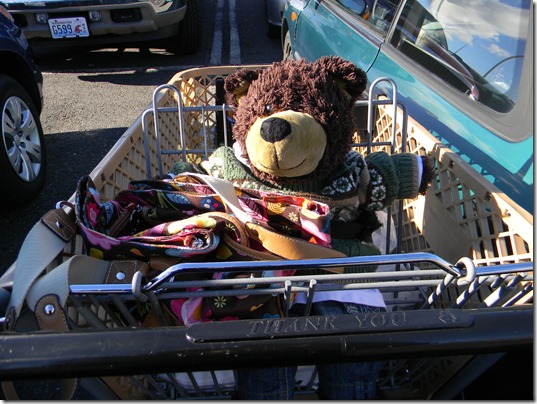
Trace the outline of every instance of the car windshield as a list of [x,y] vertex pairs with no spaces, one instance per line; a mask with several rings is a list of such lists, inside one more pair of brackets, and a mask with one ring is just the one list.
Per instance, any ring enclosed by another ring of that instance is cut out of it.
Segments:
[[530,0],[503,0],[499,1],[479,0],[412,0],[407,2],[391,40],[392,44],[422,65],[473,99],[499,112],[509,112],[516,102],[525,51],[529,19]]

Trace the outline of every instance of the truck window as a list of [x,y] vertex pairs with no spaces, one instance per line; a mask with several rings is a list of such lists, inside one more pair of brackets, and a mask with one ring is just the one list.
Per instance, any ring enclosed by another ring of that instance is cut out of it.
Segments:
[[453,0],[408,0],[405,5],[390,42],[403,53],[470,98],[498,112],[507,113],[512,109],[517,99],[528,31],[530,0],[481,1]]
[[380,32],[384,35],[387,33],[393,19],[398,6],[401,0],[338,0],[336,1],[352,13],[358,16],[372,28]]

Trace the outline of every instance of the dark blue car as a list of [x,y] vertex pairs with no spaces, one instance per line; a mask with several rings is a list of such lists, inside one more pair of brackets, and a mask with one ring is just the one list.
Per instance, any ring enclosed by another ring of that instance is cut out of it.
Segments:
[[39,117],[43,107],[43,94],[42,90],[43,78],[40,70],[34,62],[33,53],[21,29],[15,25],[11,16],[1,4],[0,7],[0,132],[1,136],[0,145],[0,187],[2,194],[0,201],[0,207],[5,208],[19,206],[27,203],[37,196],[44,184],[46,157],[43,132]]

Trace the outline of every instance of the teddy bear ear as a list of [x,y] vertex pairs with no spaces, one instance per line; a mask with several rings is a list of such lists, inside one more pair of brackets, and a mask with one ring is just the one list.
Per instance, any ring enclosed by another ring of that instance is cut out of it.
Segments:
[[252,82],[258,79],[261,70],[240,69],[225,78],[224,85],[224,89],[226,93],[226,102],[232,106],[237,107],[241,98],[246,95]]
[[335,56],[326,56],[318,59],[317,63],[333,75],[346,97],[350,99],[351,105],[358,99],[361,94],[365,91],[367,83],[367,77],[366,73],[351,62]]

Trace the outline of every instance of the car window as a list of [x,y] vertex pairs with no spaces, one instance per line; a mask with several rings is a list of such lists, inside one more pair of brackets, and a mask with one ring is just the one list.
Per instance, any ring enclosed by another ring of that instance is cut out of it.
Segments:
[[475,1],[459,0],[408,0],[405,5],[390,42],[393,46],[472,99],[498,112],[506,113],[512,109],[516,103],[526,44],[526,38],[528,29],[530,0]]
[[403,0],[338,0],[336,1],[349,11],[357,15],[369,26],[379,32],[385,35],[387,32],[392,22],[399,3]]

